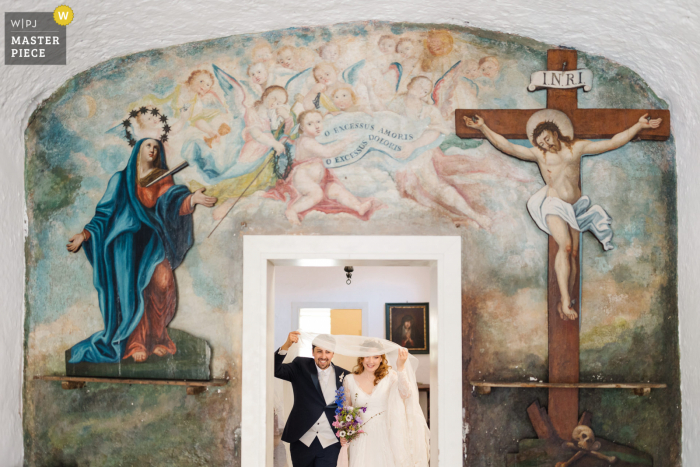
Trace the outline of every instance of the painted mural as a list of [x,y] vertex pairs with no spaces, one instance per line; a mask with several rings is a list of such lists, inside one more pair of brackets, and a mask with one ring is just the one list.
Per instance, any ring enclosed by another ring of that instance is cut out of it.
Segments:
[[[547,379],[547,236],[528,214],[527,201],[544,186],[537,165],[504,155],[487,140],[461,139],[455,135],[455,109],[545,108],[546,93],[527,91],[530,74],[545,68],[547,45],[524,38],[453,26],[365,22],[236,36],[143,52],[107,61],[71,79],[34,112],[26,132],[26,185],[28,214],[24,420],[27,465],[240,465],[242,239],[243,235],[460,235],[463,240],[464,379],[535,381]],[[614,234],[614,249],[604,252],[594,236],[584,235],[582,248],[581,381],[657,381],[669,386],[641,399],[622,391],[581,390],[581,408],[598,414],[592,421],[594,434],[651,454],[656,465],[680,465],[680,389],[676,292],[676,173],[673,139],[665,142],[634,142],[581,162],[582,190],[603,207]],[[536,399],[546,405],[547,391],[504,389],[480,398],[465,384],[464,413],[465,466],[505,465],[506,454],[517,452],[519,439],[536,437],[524,409]],[[108,365],[150,372],[182,354],[196,341],[206,341],[212,377],[231,376],[228,385],[192,398],[169,386],[93,384],[81,391],[63,391],[58,384],[32,380],[34,375],[65,374],[66,363]],[[593,71],[593,90],[579,93],[579,108],[667,108],[637,74],[608,60],[580,53],[578,66]],[[522,140],[515,151],[534,152],[541,142]]]

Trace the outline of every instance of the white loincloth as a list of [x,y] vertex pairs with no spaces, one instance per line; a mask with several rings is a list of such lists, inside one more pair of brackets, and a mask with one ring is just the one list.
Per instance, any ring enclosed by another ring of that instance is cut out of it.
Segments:
[[573,229],[584,232],[589,231],[596,237],[606,251],[614,248],[612,243],[613,233],[611,226],[612,219],[606,211],[599,205],[592,205],[588,196],[583,196],[572,205],[558,198],[547,196],[548,186],[544,186],[528,200],[527,207],[531,216],[540,229],[550,235],[551,233],[546,222],[547,215],[555,215],[567,222]]

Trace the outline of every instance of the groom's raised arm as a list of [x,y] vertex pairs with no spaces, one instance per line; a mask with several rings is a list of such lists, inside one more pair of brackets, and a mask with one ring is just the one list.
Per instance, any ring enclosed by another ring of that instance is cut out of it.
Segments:
[[291,382],[294,376],[295,371],[295,367],[294,362],[290,362],[290,364],[284,364],[283,362],[286,355],[286,351],[283,351],[282,355],[279,354],[280,350],[276,351],[274,355],[274,377],[285,380]]
[[292,344],[298,342],[300,333],[295,331],[290,333],[286,342],[274,353],[274,377],[291,382],[296,372],[296,366],[294,360],[288,364],[283,364],[287,351]]

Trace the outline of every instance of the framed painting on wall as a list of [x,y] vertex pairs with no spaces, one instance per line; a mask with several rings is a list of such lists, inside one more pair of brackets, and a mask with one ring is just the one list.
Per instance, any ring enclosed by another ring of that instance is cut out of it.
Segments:
[[429,334],[428,324],[429,314],[429,303],[387,303],[385,306],[386,318],[386,339],[407,348],[413,354],[429,354]]

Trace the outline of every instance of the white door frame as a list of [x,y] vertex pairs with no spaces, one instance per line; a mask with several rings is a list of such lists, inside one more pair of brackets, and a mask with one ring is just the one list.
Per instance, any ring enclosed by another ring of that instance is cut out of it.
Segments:
[[431,430],[431,466],[451,467],[462,464],[462,371],[461,238],[457,236],[264,236],[245,235],[243,245],[242,387],[241,422],[241,465],[248,467],[272,467],[273,437],[273,411],[274,271],[275,265],[359,265],[365,263],[376,265],[399,264],[407,266],[431,266],[430,334]]

